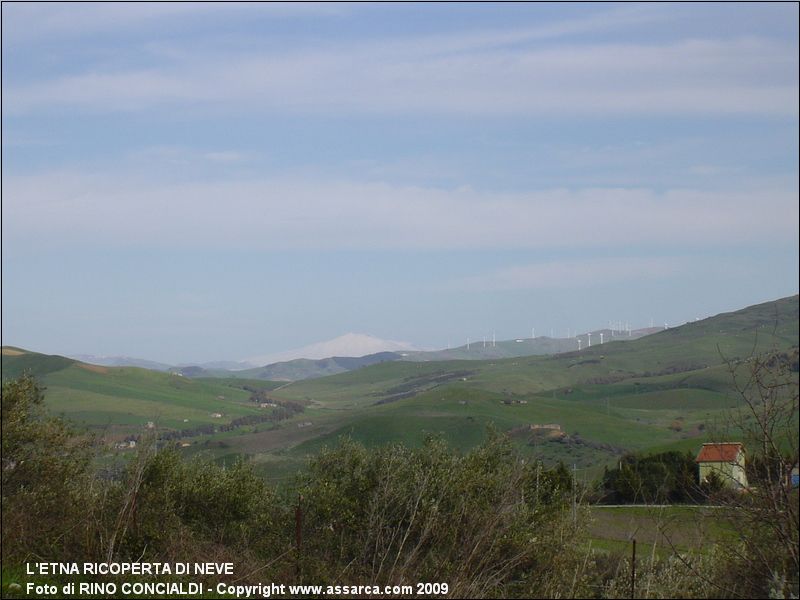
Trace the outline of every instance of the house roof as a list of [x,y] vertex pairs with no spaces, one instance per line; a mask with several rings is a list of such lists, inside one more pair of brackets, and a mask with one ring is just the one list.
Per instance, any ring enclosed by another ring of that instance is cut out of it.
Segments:
[[743,450],[742,443],[736,442],[726,442],[722,443],[704,443],[696,458],[696,462],[722,462],[731,463],[736,462],[739,452]]

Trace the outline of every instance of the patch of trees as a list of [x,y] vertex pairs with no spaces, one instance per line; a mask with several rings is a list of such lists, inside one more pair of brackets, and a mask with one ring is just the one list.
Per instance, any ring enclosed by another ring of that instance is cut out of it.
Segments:
[[278,403],[270,397],[267,390],[262,388],[258,388],[248,385],[243,385],[242,388],[243,390],[251,392],[249,400],[254,403]]
[[697,363],[698,364],[684,364],[682,365],[678,364],[669,366],[657,371],[645,371],[640,375],[643,377],[653,377],[681,373],[704,369],[709,365]]
[[797,349],[796,348],[791,351],[775,353],[765,359],[764,364],[765,367],[773,370],[781,368],[787,369],[796,374],[800,369],[800,361]]
[[634,373],[623,373],[613,374],[588,378],[580,382],[585,385],[600,385],[617,383],[638,375]]
[[[614,454],[620,455],[625,453],[626,449],[604,442],[597,442],[580,437],[580,433],[576,432],[571,435],[556,436],[549,439],[549,443],[556,443],[576,447],[582,446]],[[537,445],[539,441],[532,437],[528,445]]]
[[704,501],[708,490],[702,489],[698,482],[698,470],[692,454],[673,451],[645,456],[629,454],[620,459],[616,468],[605,470],[599,488],[600,501],[609,504],[653,504],[696,503]]
[[[159,439],[165,441],[173,440],[230,431],[245,426],[269,422],[273,423],[288,419],[304,411],[304,406],[297,402],[270,399],[258,401],[278,404],[269,413],[248,415],[236,418],[227,423],[221,424],[214,424],[210,423],[196,426],[196,427],[170,431],[159,434]],[[129,438],[140,442],[140,436]]]

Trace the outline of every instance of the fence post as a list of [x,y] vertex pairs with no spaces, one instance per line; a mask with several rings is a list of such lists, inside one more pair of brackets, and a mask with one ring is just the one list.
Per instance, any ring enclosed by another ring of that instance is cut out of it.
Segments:
[[632,541],[632,549],[631,572],[631,588],[630,595],[631,599],[635,599],[635,588],[636,566],[636,542],[635,537]]
[[298,501],[295,513],[295,534],[296,556],[296,574],[299,583],[301,571],[301,556],[302,534],[302,528],[303,514],[302,507],[303,495],[298,495]]

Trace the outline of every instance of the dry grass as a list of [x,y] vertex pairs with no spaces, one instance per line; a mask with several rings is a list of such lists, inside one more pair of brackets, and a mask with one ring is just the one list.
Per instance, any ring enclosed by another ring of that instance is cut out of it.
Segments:
[[105,374],[109,371],[107,367],[96,365],[84,363],[76,363],[76,366],[85,370],[97,373]]

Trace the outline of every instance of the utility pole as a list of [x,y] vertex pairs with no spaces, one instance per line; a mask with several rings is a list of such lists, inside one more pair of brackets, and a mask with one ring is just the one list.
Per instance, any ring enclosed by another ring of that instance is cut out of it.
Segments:
[[631,584],[630,595],[631,599],[635,599],[635,588],[636,566],[636,542],[635,537],[632,541],[632,549],[631,572]]
[[301,557],[302,535],[303,512],[302,508],[303,496],[299,494],[295,514],[295,534],[296,566],[296,575],[300,582],[301,568]]
[[572,506],[572,510],[573,524],[576,524],[577,520],[577,492],[576,469],[576,465],[577,464],[573,463],[573,477],[572,484],[573,491]]

